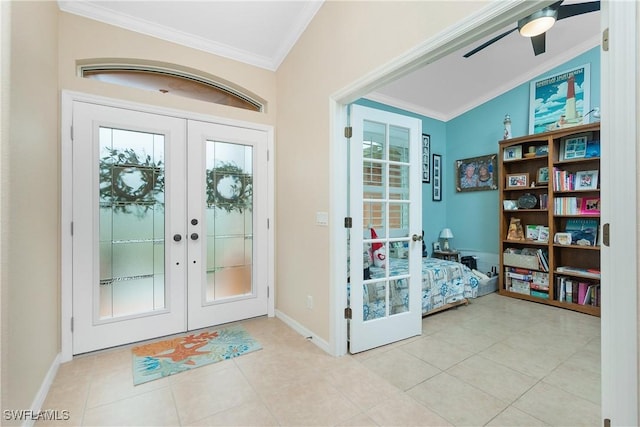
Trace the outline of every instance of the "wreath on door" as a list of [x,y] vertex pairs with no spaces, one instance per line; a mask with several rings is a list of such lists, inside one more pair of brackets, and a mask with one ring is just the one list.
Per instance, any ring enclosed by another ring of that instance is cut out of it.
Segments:
[[222,209],[229,213],[236,211],[241,213],[247,210],[252,210],[253,200],[252,175],[244,172],[244,170],[233,163],[220,162],[216,167],[206,171],[207,188],[206,190],[208,207],[213,207]]

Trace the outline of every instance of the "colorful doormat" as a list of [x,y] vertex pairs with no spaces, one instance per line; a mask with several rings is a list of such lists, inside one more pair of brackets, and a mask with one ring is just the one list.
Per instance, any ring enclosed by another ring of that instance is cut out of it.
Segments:
[[132,349],[133,359],[133,375],[134,385],[136,385],[195,368],[233,358],[262,348],[260,344],[254,339],[240,326],[235,326],[226,328],[182,336],[138,346]]

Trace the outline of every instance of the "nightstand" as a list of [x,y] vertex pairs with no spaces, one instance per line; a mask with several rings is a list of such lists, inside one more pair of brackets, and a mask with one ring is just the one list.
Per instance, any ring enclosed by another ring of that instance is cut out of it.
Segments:
[[432,257],[436,258],[458,262],[460,262],[461,261],[460,256],[460,252],[458,251],[453,250],[447,251],[437,250],[439,251],[433,251]]

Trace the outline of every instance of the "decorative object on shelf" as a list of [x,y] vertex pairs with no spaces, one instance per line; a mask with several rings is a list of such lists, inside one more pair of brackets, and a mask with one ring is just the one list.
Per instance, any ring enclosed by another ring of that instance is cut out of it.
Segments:
[[511,126],[511,119],[509,114],[506,114],[503,123],[504,127],[503,138],[504,140],[509,139],[512,137]]
[[586,153],[585,157],[588,158],[596,158],[600,157],[600,141],[598,140],[588,140],[587,142]]
[[528,187],[529,175],[530,174],[522,172],[524,173],[507,174],[506,181],[506,188],[515,188]]
[[589,92],[590,86],[590,65],[587,64],[552,75],[546,76],[540,79],[532,81],[530,85],[530,101],[529,134],[535,134],[588,123],[589,117],[586,113],[590,110],[589,104],[590,100]]
[[433,154],[432,157],[433,179],[432,192],[432,197],[433,201],[442,201],[441,184],[442,171],[441,160],[441,156],[437,154]]
[[548,167],[543,167],[538,169],[537,176],[537,180],[538,184],[548,184],[549,180],[549,171]]
[[535,151],[536,157],[548,156],[548,145],[538,145],[540,146],[536,146]]
[[429,183],[430,181],[430,135],[426,134],[422,134],[422,183]]
[[524,154],[524,157],[527,158],[532,158],[536,156],[536,148],[535,146],[531,146],[528,148],[528,152]]
[[517,210],[518,208],[517,204],[517,200],[503,200],[503,209],[506,210]]
[[511,218],[506,239],[509,240],[515,240],[520,241],[525,240],[524,230],[520,218]]
[[522,147],[523,146],[519,145],[517,146],[513,146],[504,148],[503,160],[506,161],[520,159],[522,158]]
[[598,183],[598,170],[590,170],[588,171],[580,171],[576,172],[575,185],[575,190],[593,190],[597,189]]
[[450,228],[445,228],[441,230],[439,237],[442,241],[443,242],[442,249],[442,250],[447,251],[451,250],[450,249],[450,245],[449,240],[454,238],[454,236]]
[[560,145],[560,161],[585,158],[587,153],[587,142],[591,137],[591,133],[585,133],[578,135],[573,135],[569,137],[563,138]]
[[554,243],[562,245],[571,245],[572,241],[572,237],[571,233],[563,232],[556,232],[554,236]]
[[497,155],[491,154],[477,157],[459,160],[455,161],[456,173],[456,192],[462,192],[492,190],[497,190]]
[[536,196],[532,194],[528,193],[526,193],[518,198],[517,203],[518,208],[521,209],[531,209],[535,208],[538,202],[538,200]]

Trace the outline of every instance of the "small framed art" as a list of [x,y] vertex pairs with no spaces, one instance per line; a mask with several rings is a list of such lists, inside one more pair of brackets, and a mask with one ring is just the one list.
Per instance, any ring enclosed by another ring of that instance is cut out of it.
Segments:
[[422,134],[422,183],[430,183],[430,135],[426,134]]
[[575,185],[575,190],[593,190],[597,189],[598,181],[598,170],[591,170],[589,171],[580,171],[576,172]]
[[529,173],[518,173],[516,174],[508,174],[506,177],[506,188],[518,188],[527,187],[529,182]]
[[433,201],[442,201],[441,186],[442,169],[441,162],[441,155],[433,154],[432,159],[433,175],[432,192],[433,190],[432,197]]
[[538,169],[537,175],[537,179],[536,183],[539,184],[548,184],[549,180],[549,171],[548,167],[543,167]]
[[587,142],[591,137],[591,133],[585,133],[578,135],[573,135],[569,137],[562,139],[560,146],[560,160],[568,160],[584,158],[587,156]]
[[583,215],[600,215],[600,198],[598,197],[591,198],[587,197],[583,197],[580,201],[580,208],[579,212]]
[[515,146],[505,147],[503,153],[503,160],[506,161],[514,160],[523,158],[522,157],[522,145],[517,145],[519,146]]
[[462,192],[489,190],[493,190],[497,189],[497,154],[493,154],[483,156],[459,160],[455,161],[456,175],[456,192]]

